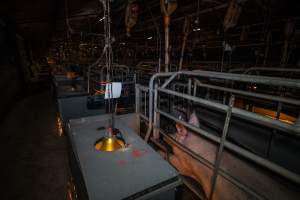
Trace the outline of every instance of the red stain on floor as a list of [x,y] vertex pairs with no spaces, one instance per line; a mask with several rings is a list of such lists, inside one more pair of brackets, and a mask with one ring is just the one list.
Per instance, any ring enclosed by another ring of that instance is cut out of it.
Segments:
[[132,157],[137,158],[139,158],[145,155],[146,153],[147,155],[147,150],[138,150],[136,149],[132,151]]

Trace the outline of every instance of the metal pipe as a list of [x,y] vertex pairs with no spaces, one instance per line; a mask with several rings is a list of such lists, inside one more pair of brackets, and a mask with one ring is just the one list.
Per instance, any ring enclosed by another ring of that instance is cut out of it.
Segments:
[[173,81],[178,74],[176,73],[174,73],[170,78],[166,80],[162,86],[162,88],[164,88]]
[[145,91],[144,96],[144,101],[145,99],[144,104],[144,114],[147,115],[147,94]]
[[214,174],[212,180],[211,193],[210,191],[209,199],[211,199],[213,198],[213,194],[215,190],[218,173],[220,166],[223,154],[224,148],[224,144],[226,140],[227,134],[228,136],[228,131],[231,118],[232,111],[233,105],[234,107],[235,97],[233,96],[231,96],[229,106],[227,112],[225,121],[222,135],[218,152],[217,151],[215,166],[214,170]]
[[291,72],[300,73],[300,69],[294,68],[282,68],[266,67],[250,67],[252,68],[244,69],[234,69],[227,71],[230,73],[238,72],[241,71],[245,71],[241,73],[246,74],[247,74],[252,71],[265,71],[282,72]]
[[[300,136],[300,130],[295,127],[295,126],[276,120],[274,120],[271,118],[254,113],[249,112],[238,108],[233,108],[232,111],[233,115],[244,119],[249,121],[273,128],[284,131],[287,131],[288,134],[291,134],[295,136]],[[160,88],[156,89],[161,92],[179,97],[191,100],[200,104],[203,105],[207,106],[213,109],[218,110],[225,112],[227,111],[228,107],[229,106],[218,103],[213,102],[202,98],[190,96],[186,94],[180,93],[166,89]]]
[[144,120],[149,121],[148,117],[147,117],[141,113],[139,113],[139,116],[144,119]]
[[187,38],[190,32],[190,26],[191,28],[190,21],[190,17],[186,16],[184,21],[183,28],[183,39],[182,43],[181,52],[179,66],[179,71],[182,70],[183,61],[184,57],[186,42],[187,42]]
[[172,75],[174,74],[170,72],[168,73],[157,73],[152,76],[149,83],[149,124],[146,135],[144,140],[147,142],[149,140],[150,136],[153,126],[153,100],[154,82],[156,78],[161,77],[167,77]]
[[164,16],[164,22],[165,40],[165,72],[167,72],[169,71],[170,57],[170,47],[169,42],[170,32],[170,28],[171,14],[176,10],[177,6],[177,1],[170,1],[160,0],[160,5],[161,11]]
[[220,90],[232,93],[248,96],[255,97],[263,99],[274,100],[274,101],[286,103],[300,106],[300,101],[289,98],[280,97],[276,96],[263,94],[257,93],[248,92],[234,89],[232,89],[224,87],[217,86],[206,84],[203,83],[196,79],[195,78],[195,83],[199,86],[200,86],[212,89]]
[[146,92],[150,91],[149,90],[149,88],[139,84],[137,84],[139,90]]
[[169,32],[170,30],[169,26],[166,26],[165,29],[165,72],[168,72],[169,71],[170,57],[170,51],[169,38],[169,34],[170,36]]
[[90,79],[91,69],[92,65],[91,64],[88,68],[88,87],[87,85],[88,89],[87,87],[88,91],[88,94],[90,94]]
[[179,70],[182,70],[183,62],[184,58],[185,48],[187,40],[187,35],[184,35],[183,38],[182,46],[181,51],[179,65]]
[[218,78],[228,80],[245,82],[263,84],[267,85],[291,87],[300,88],[300,80],[298,79],[290,79],[274,77],[263,76],[259,76],[240,74],[226,73],[216,72],[197,70],[193,71],[181,71],[180,74],[195,76],[205,77],[212,78]]
[[136,113],[140,113],[140,86],[141,85],[137,84],[135,86],[135,102],[136,106],[135,111]]
[[[187,94],[191,96],[192,94],[192,80],[190,77],[188,80],[188,87]],[[188,103],[187,108],[187,113],[189,117],[192,111],[191,110],[191,103],[193,103],[189,100],[186,102],[188,102],[187,105]]]
[[[154,117],[154,124],[155,124],[153,133],[154,137],[154,139],[159,139],[159,129],[158,131],[160,124],[160,116],[158,112],[155,112]],[[158,98],[159,98],[157,89],[155,89],[154,96],[154,110],[158,108],[158,100],[159,102]],[[158,84],[155,84],[155,88],[159,87],[158,86]]]

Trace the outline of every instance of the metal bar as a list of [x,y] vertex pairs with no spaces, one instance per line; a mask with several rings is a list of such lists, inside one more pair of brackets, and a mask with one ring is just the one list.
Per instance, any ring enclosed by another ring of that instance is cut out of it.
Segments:
[[145,139],[146,143],[149,139],[151,132],[153,128],[153,97],[154,83],[156,78],[161,77],[167,77],[172,75],[175,73],[172,73],[168,72],[170,73],[157,73],[152,76],[149,83],[149,124],[146,135]]
[[141,113],[139,113],[139,116],[144,119],[144,120],[149,121],[148,117],[147,117]]
[[255,83],[268,85],[279,86],[291,87],[300,88],[300,80],[298,79],[290,79],[274,77],[263,76],[247,75],[242,74],[224,73],[218,72],[204,71],[197,70],[193,71],[184,71],[178,72],[178,73],[186,75],[196,76],[212,78],[216,78],[228,80],[246,82],[251,83]]
[[[155,111],[158,107],[158,92],[156,89],[154,92],[154,125],[153,123],[154,128],[153,135],[154,135],[154,139],[158,139],[159,137],[159,132],[158,128],[160,125],[159,126],[160,119],[160,115],[159,113]],[[159,87],[158,86],[156,83],[155,88]]]
[[[228,149],[241,156],[248,159],[253,162],[262,166],[298,184],[300,184],[300,176],[276,164],[258,156],[228,141],[224,141],[224,146]],[[158,112],[162,115],[173,120],[178,123],[182,124],[183,125],[204,137],[209,139],[215,142],[219,143],[221,142],[220,138],[204,130],[194,126],[188,123],[178,119],[169,114],[157,109],[157,113]]]
[[148,92],[149,90],[149,88],[141,85],[140,84],[136,84],[138,85],[138,89],[142,90],[140,91]]
[[294,68],[283,68],[275,67],[277,68],[273,67],[252,67],[245,69],[246,68],[232,69],[228,71],[229,73],[242,72],[243,74],[247,74],[252,71],[265,71],[282,72],[293,72],[300,73],[300,69]]
[[169,84],[170,84],[171,81],[175,79],[175,77],[179,74],[175,73],[168,79],[167,79],[161,87],[164,88]]
[[[165,158],[166,160],[170,160],[167,158],[169,157],[169,153],[167,148],[162,144],[158,141],[160,140],[157,140],[152,137],[151,139],[150,137],[151,142],[152,142],[158,147],[164,151],[166,157]],[[159,127],[156,127],[158,128],[158,132],[159,130],[160,132]]]
[[197,91],[197,84],[194,84],[193,96],[196,97]]
[[135,108],[136,106],[135,111],[136,113],[140,113],[140,91],[139,84],[136,84],[135,87],[135,105],[136,103]]
[[299,130],[300,128],[300,113],[295,124],[296,128],[297,126]]
[[187,88],[187,84],[179,82],[176,82],[172,83],[172,84],[179,87],[183,87],[184,89]]
[[224,87],[216,86],[208,84],[201,83],[199,80],[195,79],[195,83],[199,86],[200,86],[212,89],[220,90],[232,93],[239,94],[247,96],[255,97],[263,99],[274,100],[274,101],[286,103],[300,106],[300,102],[299,100],[295,100],[290,98],[287,98],[276,96],[264,94],[255,93],[249,92],[233,89],[228,88]]
[[[140,112],[140,96],[141,90],[140,92],[139,86],[137,83],[135,86],[135,110],[136,113],[141,113]],[[137,118],[138,122],[138,126],[137,128],[139,136],[140,134],[140,121],[141,123],[140,115],[138,114],[137,116],[138,120]]]
[[[247,120],[256,123],[266,126],[284,131],[287,131],[287,134],[291,134],[295,136],[300,136],[300,130],[294,126],[280,121],[279,120],[275,120],[265,116],[254,113],[237,108],[232,108],[232,113],[236,116]],[[160,88],[156,89],[161,92],[172,95],[191,100],[198,103],[209,107],[215,109],[220,110],[224,112],[228,109],[228,106],[203,99],[204,98],[195,97],[180,93],[166,89]]]
[[144,96],[144,114],[147,115],[147,94],[145,91]]
[[226,117],[223,130],[220,146],[217,155],[215,165],[214,173],[212,181],[211,190],[209,197],[209,199],[211,199],[213,198],[213,194],[215,190],[218,173],[220,166],[223,154],[224,146],[225,141],[228,134],[229,124],[231,119],[232,109],[234,105],[235,97],[233,96],[231,96],[229,106],[228,108]]
[[[277,132],[278,131],[273,129],[271,135],[269,139],[267,151],[267,155],[269,156],[270,154],[271,146],[273,139],[274,136]],[[276,114],[276,118],[277,120],[280,119],[280,115],[282,110],[282,102],[278,102]],[[282,92],[280,96],[282,97],[284,96]],[[282,88],[281,86],[279,90],[283,91],[282,90]]]
[[[187,90],[188,95],[190,95],[191,97],[192,93],[192,80],[190,77],[188,80],[188,92]],[[188,117],[191,113],[191,102],[189,99],[188,102],[187,109],[188,107],[187,111]]]
[[254,68],[249,68],[243,72],[243,74],[247,74],[252,71],[266,71],[281,72],[291,72],[300,73],[300,69],[292,68],[277,68],[261,67],[252,67]]
[[90,93],[90,76],[91,70],[91,66],[89,66],[88,69],[88,80],[87,81],[88,83],[87,88],[88,86],[87,90],[88,89],[87,91],[89,95]]

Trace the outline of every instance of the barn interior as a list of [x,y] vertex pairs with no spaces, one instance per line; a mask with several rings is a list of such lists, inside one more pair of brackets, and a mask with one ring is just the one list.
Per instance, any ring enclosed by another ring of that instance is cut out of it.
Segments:
[[12,0],[0,2],[0,86],[1,90],[0,123],[2,164],[0,168],[2,184],[0,198],[10,200],[26,199],[49,200],[90,200],[109,199],[178,200],[295,199],[300,199],[300,13],[300,1],[294,0],[72,0],[31,0],[23,1]]

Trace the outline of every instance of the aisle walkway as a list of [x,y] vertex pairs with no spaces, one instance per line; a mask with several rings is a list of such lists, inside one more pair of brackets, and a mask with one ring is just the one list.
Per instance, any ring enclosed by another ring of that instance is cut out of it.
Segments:
[[45,92],[30,97],[18,103],[12,111],[0,125],[0,151],[1,161],[0,170],[1,186],[0,199],[7,200],[62,200],[66,199],[67,172],[67,159],[66,142],[64,137],[59,137],[56,125],[55,112],[55,106],[49,93]]

